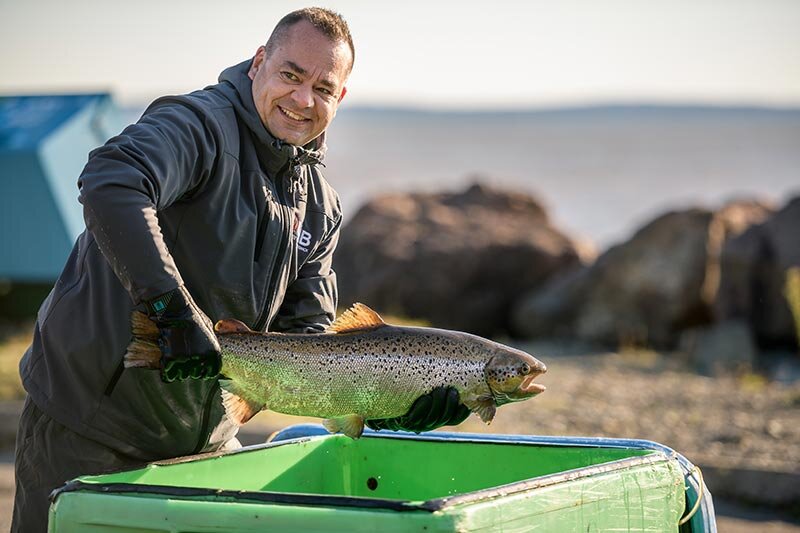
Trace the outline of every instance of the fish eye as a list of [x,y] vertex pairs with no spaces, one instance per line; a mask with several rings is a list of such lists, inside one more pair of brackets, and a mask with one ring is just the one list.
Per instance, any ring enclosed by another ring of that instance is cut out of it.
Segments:
[[527,363],[523,363],[521,367],[520,368],[520,372],[523,374],[528,374],[530,371],[530,367]]

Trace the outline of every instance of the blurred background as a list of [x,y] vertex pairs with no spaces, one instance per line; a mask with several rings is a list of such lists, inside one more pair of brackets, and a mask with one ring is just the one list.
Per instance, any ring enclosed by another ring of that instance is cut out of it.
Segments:
[[[603,2],[318,2],[345,15],[355,40],[356,60],[346,97],[327,136],[326,177],[341,195],[346,223],[336,261],[344,307],[358,300],[401,320],[470,331],[520,345],[548,362],[547,393],[532,403],[504,407],[491,429],[471,420],[459,430],[646,438],[671,446],[701,465],[727,516],[726,530],[795,531],[800,503],[800,81],[800,4],[793,0],[661,1],[614,0]],[[89,151],[135,120],[153,98],[213,85],[222,69],[251,57],[283,14],[309,4],[291,1],[56,2],[0,0],[0,392],[1,448],[11,446],[21,397],[16,365],[30,338],[33,318],[83,225],[75,183]],[[290,421],[264,413],[251,425],[258,436]]]

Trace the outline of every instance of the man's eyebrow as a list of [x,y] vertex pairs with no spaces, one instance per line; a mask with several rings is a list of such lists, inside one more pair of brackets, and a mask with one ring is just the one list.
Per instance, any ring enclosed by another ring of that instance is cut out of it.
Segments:
[[[307,71],[292,61],[286,60],[284,64],[296,72],[301,75],[306,75]],[[324,86],[330,89],[336,89],[336,85],[333,81],[326,79],[319,80],[319,84]]]
[[293,70],[297,72],[299,74],[303,75],[307,74],[307,71],[295,63],[289,60],[286,60],[285,63],[287,65]]

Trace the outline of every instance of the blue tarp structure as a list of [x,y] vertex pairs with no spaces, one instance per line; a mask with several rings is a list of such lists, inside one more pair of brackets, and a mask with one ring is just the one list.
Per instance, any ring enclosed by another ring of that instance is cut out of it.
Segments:
[[88,152],[119,132],[124,125],[119,111],[108,94],[82,94],[78,95],[0,96],[0,279],[14,283],[52,283],[59,275],[76,238],[84,229],[81,204],[77,201],[77,179],[86,163]]

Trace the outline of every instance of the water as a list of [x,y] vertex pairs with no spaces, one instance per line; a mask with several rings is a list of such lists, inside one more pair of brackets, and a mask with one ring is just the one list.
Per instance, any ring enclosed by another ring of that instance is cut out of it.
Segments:
[[773,200],[778,206],[800,192],[800,110],[650,106],[616,106],[513,113],[458,113],[342,108],[329,131],[325,175],[341,195],[346,218],[352,216],[363,202],[375,195],[389,192],[459,190],[481,175],[483,181],[533,193],[548,207],[556,225],[576,237],[587,238],[601,248],[629,237],[639,226],[667,210],[698,206],[716,207],[732,198],[754,196]]

